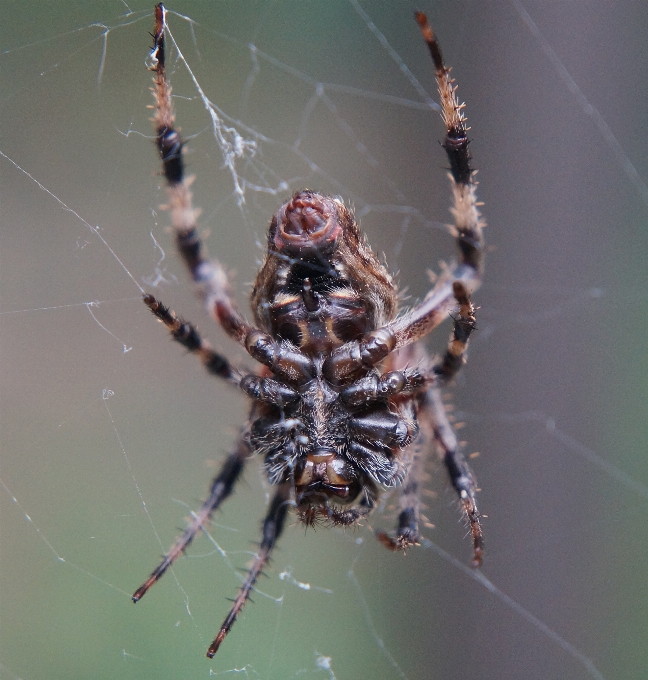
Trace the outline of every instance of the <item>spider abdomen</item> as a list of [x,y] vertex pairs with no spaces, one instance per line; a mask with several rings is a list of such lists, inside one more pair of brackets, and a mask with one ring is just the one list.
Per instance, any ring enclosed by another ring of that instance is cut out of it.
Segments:
[[299,191],[277,211],[270,224],[266,257],[252,290],[251,303],[257,322],[274,337],[289,341],[311,355],[324,354],[347,342],[358,339],[392,319],[396,311],[396,288],[388,272],[364,241],[351,213],[339,199],[307,190]]

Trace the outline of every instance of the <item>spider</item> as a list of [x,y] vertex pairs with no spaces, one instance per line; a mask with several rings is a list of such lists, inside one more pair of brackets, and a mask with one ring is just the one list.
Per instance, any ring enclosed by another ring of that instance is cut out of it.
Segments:
[[[481,564],[484,543],[475,499],[476,483],[445,413],[441,392],[464,363],[468,340],[476,324],[470,294],[480,285],[483,255],[482,221],[477,204],[464,115],[456,97],[456,88],[424,13],[415,14],[433,60],[446,130],[444,145],[449,161],[455,223],[452,229],[459,251],[458,262],[447,269],[421,303],[398,315],[396,286],[388,272],[371,250],[342,200],[306,189],[297,192],[280,207],[270,222],[266,255],[250,296],[254,325],[244,318],[233,300],[223,265],[206,257],[198,233],[189,182],[184,176],[181,138],[174,125],[170,86],[165,72],[165,7],[157,4],[151,58],[154,82],[156,142],[166,179],[170,213],[178,249],[211,314],[229,336],[262,366],[256,373],[244,372],[211,348],[191,324],[182,320],[149,293],[142,299],[175,340],[200,359],[208,371],[244,391],[252,401],[249,421],[211,486],[209,497],[151,575],[132,597],[136,603],[185,550],[231,491],[251,455],[262,455],[268,480],[275,491],[263,521],[261,544],[225,620],[206,654],[210,659],[216,653],[244,605],[281,534],[290,508],[304,524],[355,525],[370,513],[383,489],[400,487],[398,523],[394,535],[379,531],[377,538],[392,551],[403,551],[419,542],[421,475],[427,449],[437,448],[457,494],[473,540],[473,566]],[[453,329],[445,355],[430,361],[420,341],[449,315],[454,319]]]

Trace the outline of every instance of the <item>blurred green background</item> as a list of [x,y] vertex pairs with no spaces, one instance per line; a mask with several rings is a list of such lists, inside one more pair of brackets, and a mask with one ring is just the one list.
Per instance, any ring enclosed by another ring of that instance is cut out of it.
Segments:
[[[0,677],[6,679],[257,677],[555,679],[648,677],[648,530],[648,456],[646,451],[647,173],[647,10],[643,2],[460,1],[423,3],[465,99],[490,246],[486,282],[476,297],[479,327],[466,369],[453,393],[480,484],[487,542],[484,575],[547,628],[525,617],[428,547],[390,555],[373,539],[371,530],[393,525],[392,497],[360,531],[310,530],[289,523],[261,589],[213,661],[203,656],[239,584],[236,568],[247,564],[269,493],[255,460],[211,529],[136,608],[129,598],[200,501],[245,412],[245,399],[204,374],[196,361],[172,344],[141,303],[135,280],[166,278],[157,294],[232,356],[241,356],[204,315],[172,250],[148,116],[150,75],[144,66],[152,28],[151,4],[104,2],[6,2],[0,31],[0,151],[44,186],[44,191],[5,157],[0,157],[0,302],[1,430]],[[429,287],[426,270],[453,256],[453,242],[441,226],[451,218],[440,121],[414,83],[436,99],[432,68],[408,2],[230,2],[169,3],[171,31],[201,87],[243,137],[258,139],[257,154],[237,166],[247,184],[245,209],[238,209],[208,115],[181,60],[170,62],[178,121],[188,142],[186,158],[210,251],[235,270],[242,306],[260,256],[268,219],[289,192],[305,186],[341,195],[355,208],[374,248],[383,252],[413,299]],[[444,475],[431,466],[427,537],[465,565],[471,550]],[[429,344],[442,347],[448,330],[443,328]]]

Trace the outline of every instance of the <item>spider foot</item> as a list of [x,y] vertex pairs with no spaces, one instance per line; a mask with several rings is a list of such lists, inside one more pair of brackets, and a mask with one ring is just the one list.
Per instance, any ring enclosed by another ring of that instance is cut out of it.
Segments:
[[419,537],[417,534],[407,533],[399,533],[396,537],[392,537],[386,532],[380,531],[376,533],[376,537],[385,547],[394,552],[402,551],[404,554],[411,547],[420,545]]
[[478,510],[474,498],[468,496],[460,499],[467,518],[473,543],[473,554],[472,567],[479,568],[482,566],[484,547],[483,535],[480,520],[482,516]]

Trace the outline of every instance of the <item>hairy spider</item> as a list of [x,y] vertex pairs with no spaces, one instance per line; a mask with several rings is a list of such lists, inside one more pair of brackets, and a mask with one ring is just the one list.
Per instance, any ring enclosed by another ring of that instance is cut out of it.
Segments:
[[[481,565],[483,547],[479,513],[475,501],[476,483],[445,413],[440,392],[462,366],[470,334],[476,325],[469,295],[480,285],[483,255],[482,220],[479,213],[464,118],[450,74],[424,13],[415,14],[433,59],[446,129],[444,147],[449,160],[455,224],[452,230],[459,249],[458,262],[446,270],[422,302],[398,316],[396,286],[363,237],[351,213],[340,199],[305,189],[294,194],[275,214],[269,226],[267,252],[250,297],[255,325],[250,324],[236,308],[222,264],[206,258],[198,234],[188,179],[184,178],[181,137],[174,127],[170,88],[165,71],[165,9],[161,3],[155,9],[154,45],[151,56],[154,81],[156,140],[167,184],[170,213],[178,248],[210,312],[223,329],[263,366],[257,373],[245,373],[212,349],[191,324],[183,321],[151,295],[144,295],[144,302],[180,344],[200,358],[207,370],[243,390],[252,400],[251,413],[236,446],[213,481],[208,499],[150,577],[132,596],[136,603],[184,551],[232,489],[250,455],[261,454],[269,482],[276,489],[263,522],[261,544],[233,605],[206,655],[213,658],[248,598],[280,534],[291,506],[304,524],[354,525],[372,511],[382,489],[400,486],[400,512],[394,537],[380,531],[377,538],[391,550],[403,550],[419,542],[420,486],[424,457],[430,448],[437,448],[457,493],[473,539],[473,565]],[[430,361],[420,340],[454,311],[454,328],[445,355]]]

